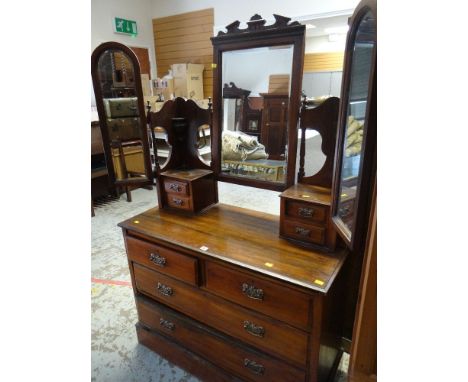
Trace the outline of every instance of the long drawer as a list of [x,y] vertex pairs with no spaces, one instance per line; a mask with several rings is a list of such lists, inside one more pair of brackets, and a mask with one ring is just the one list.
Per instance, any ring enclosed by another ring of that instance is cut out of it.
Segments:
[[281,359],[289,361],[300,367],[305,367],[307,350],[307,333],[275,320],[228,302],[166,276],[134,263],[133,265],[135,281],[138,291],[150,296],[163,303],[180,311],[185,314],[236,338],[240,339],[269,353],[277,356]]
[[291,325],[306,329],[309,327],[309,307],[310,297],[306,294],[248,274],[227,268],[212,262],[206,262],[205,272],[206,280],[206,288],[211,292],[227,299],[275,318],[283,321]]
[[136,298],[137,306],[140,323],[173,339],[188,349],[206,358],[215,364],[248,381],[268,381],[297,382],[305,380],[305,372],[248,347],[232,341],[218,333],[214,332],[205,326],[159,304],[151,302],[143,298]]
[[158,271],[172,276],[180,280],[188,282],[197,286],[198,276],[198,259],[174,251],[145,241],[126,236],[126,241],[128,257],[133,261]]

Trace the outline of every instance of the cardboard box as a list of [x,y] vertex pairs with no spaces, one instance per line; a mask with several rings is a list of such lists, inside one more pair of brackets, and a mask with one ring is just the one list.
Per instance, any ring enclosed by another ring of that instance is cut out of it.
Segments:
[[174,64],[171,66],[174,79],[174,92],[176,97],[183,97],[196,100],[204,98],[203,89],[203,76],[204,64],[195,64],[185,63],[183,64]]

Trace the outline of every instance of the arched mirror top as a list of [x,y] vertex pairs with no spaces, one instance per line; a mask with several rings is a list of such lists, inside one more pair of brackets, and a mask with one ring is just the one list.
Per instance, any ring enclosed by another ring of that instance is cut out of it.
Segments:
[[123,186],[133,184],[151,184],[153,180],[153,174],[149,150],[149,138],[147,132],[139,62],[133,51],[125,45],[115,42],[107,42],[98,46],[93,52],[91,58],[91,71],[95,96],[108,172],[112,183]]
[[297,126],[300,103],[304,49],[304,40],[305,26],[284,16],[274,15],[276,21],[268,25],[266,20],[256,13],[247,23],[247,28],[240,28],[240,21],[235,21],[226,27],[227,32],[219,32],[217,36],[211,38],[214,49],[214,61],[213,138],[213,169],[218,180],[261,188],[281,191],[294,183],[297,145]]

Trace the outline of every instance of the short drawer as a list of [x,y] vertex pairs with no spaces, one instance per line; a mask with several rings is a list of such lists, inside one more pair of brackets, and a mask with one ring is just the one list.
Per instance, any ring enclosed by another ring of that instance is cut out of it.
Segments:
[[186,282],[197,285],[198,277],[198,259],[174,251],[145,241],[126,236],[127,251],[129,259],[133,261]]
[[322,245],[325,243],[325,228],[305,224],[293,221],[287,220],[283,220],[283,230],[285,235],[299,240]]
[[305,368],[306,363],[308,336],[305,332],[260,314],[254,313],[246,309],[183,283],[159,273],[134,263],[133,266],[137,290],[179,311],[220,331],[243,341],[283,360],[291,362],[299,367]]
[[191,199],[188,197],[183,197],[177,194],[168,193],[166,196],[167,198],[167,202],[170,207],[172,207],[184,210],[191,210],[192,206],[191,203]]
[[305,222],[309,221],[318,223],[322,223],[326,221],[327,213],[327,208],[323,206],[318,205],[309,203],[303,203],[299,201],[290,200],[286,200],[286,215],[295,218],[299,218]]
[[195,321],[161,305],[142,298],[136,298],[137,306],[140,323],[175,340],[189,350],[202,356],[216,365],[248,381],[276,381],[293,382],[305,380],[305,372],[253,349],[247,346],[231,340],[219,333]]
[[164,188],[167,193],[172,193],[180,195],[189,195],[189,188],[187,183],[174,180],[165,178],[164,181]]
[[256,277],[249,273],[242,272],[227,268],[212,262],[206,262],[206,289],[213,293],[232,301],[270,316],[291,325],[306,329],[309,325],[308,319],[309,313],[309,304],[311,296],[293,289]]

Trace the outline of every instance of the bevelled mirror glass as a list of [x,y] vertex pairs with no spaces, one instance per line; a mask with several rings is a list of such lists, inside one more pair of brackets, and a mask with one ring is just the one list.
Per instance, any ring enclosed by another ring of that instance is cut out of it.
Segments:
[[369,165],[371,154],[375,145],[375,101],[374,97],[375,81],[376,21],[374,14],[370,10],[358,16],[356,27],[349,32],[353,38],[348,45],[346,54],[350,57],[344,84],[346,95],[343,99],[340,121],[342,131],[340,139],[339,155],[337,175],[337,184],[336,207],[334,207],[333,218],[341,234],[352,248],[357,224],[359,226],[358,209],[365,206],[359,206],[360,195],[364,186],[367,190],[370,186],[364,183],[369,181]]
[[101,45],[93,52],[92,61],[92,70],[93,82],[108,170],[111,177],[116,184],[152,183],[152,174],[146,125],[141,87],[140,70],[137,58],[129,48],[117,43],[106,43]]
[[[288,111],[290,92],[290,80],[292,71],[293,47],[291,44],[283,46],[264,47],[223,52],[222,57],[222,84],[234,84],[244,90],[248,90],[248,95],[241,98],[227,98],[223,93],[222,114],[221,170],[224,175],[271,182],[281,184],[286,184],[288,138],[287,133]],[[257,116],[247,116],[246,112],[252,110],[258,110]],[[224,87],[225,91],[230,91],[229,87]]]
[[247,29],[238,29],[239,21],[227,26],[228,33],[220,32],[217,37],[213,37],[215,67],[214,83],[213,154],[214,167],[218,180],[274,190],[284,190],[294,182],[297,144],[297,120],[299,108],[304,48],[304,26],[296,22],[290,23],[289,18],[274,15],[276,22],[270,25],[258,15],[254,15],[248,23]]

